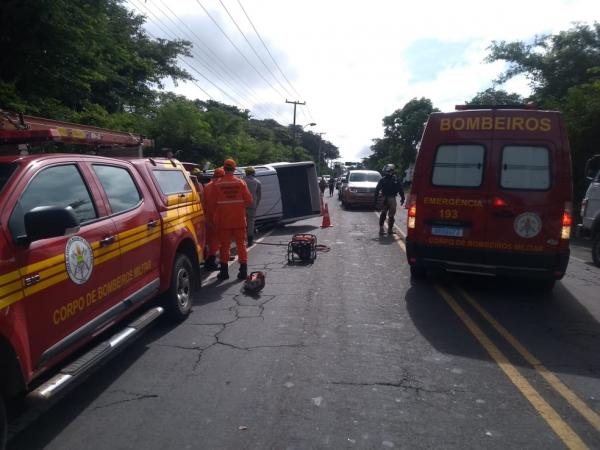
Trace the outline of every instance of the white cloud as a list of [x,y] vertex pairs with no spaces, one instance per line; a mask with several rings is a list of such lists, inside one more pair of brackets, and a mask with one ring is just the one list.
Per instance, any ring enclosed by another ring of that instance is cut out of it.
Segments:
[[[390,0],[355,1],[333,0],[240,0],[287,76],[310,108],[298,106],[298,123],[318,122],[315,131],[326,131],[326,138],[339,147],[345,160],[362,156],[372,140],[382,135],[381,119],[415,97],[428,97],[440,109],[449,110],[487,88],[503,69],[502,63],[484,64],[486,49],[492,40],[527,40],[538,34],[553,33],[570,28],[573,22],[600,18],[600,3],[596,0],[505,0],[501,2],[486,2],[470,0],[405,2]],[[246,98],[240,102],[260,118],[270,116],[283,123],[292,123],[292,106],[284,104],[287,93],[278,85],[279,94],[265,83],[226,40],[202,10],[200,3],[206,7],[253,64],[270,80],[270,76],[252,53],[217,0],[147,0],[145,4],[159,14],[165,3],[196,31],[244,81],[243,87],[235,80],[230,81]],[[406,53],[420,41],[443,45],[460,43],[444,64],[434,64],[435,73],[422,74],[423,66],[413,66]],[[222,0],[269,66],[276,71],[256,38],[236,0]],[[527,81],[521,77],[507,83],[503,88],[525,95],[529,92]],[[174,90],[187,96],[205,98],[201,91],[188,82]],[[232,104],[230,99],[201,79],[197,83],[219,100]],[[188,33],[185,27],[170,27],[182,37]],[[139,7],[141,0],[133,0],[130,5]],[[464,43],[465,51],[459,51]]]

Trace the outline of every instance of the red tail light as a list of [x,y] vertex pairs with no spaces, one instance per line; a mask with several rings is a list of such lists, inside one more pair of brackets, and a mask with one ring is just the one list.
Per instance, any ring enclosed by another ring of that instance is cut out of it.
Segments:
[[561,239],[568,240],[570,237],[571,227],[573,223],[571,203],[569,202],[565,202],[564,210],[562,220]]
[[408,207],[408,213],[407,228],[410,229],[414,229],[416,225],[416,217],[417,209],[416,205],[417,201],[417,195],[415,194],[411,194],[409,198]]
[[570,213],[570,212],[565,211],[563,214],[562,223],[563,226],[571,226],[572,224],[572,217]]
[[494,196],[492,199],[492,206],[495,207],[503,207],[508,206],[508,203],[503,199],[499,197]]

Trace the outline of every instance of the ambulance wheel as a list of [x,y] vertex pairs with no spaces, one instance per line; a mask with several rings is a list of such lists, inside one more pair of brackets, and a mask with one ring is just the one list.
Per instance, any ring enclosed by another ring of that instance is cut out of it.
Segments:
[[7,431],[7,418],[3,395],[0,394],[0,449],[4,449],[6,445]]
[[592,249],[592,255],[593,263],[598,267],[600,267],[600,232],[597,232],[596,235],[593,240]]
[[423,267],[422,267],[411,265],[410,268],[410,272],[412,277],[416,279],[424,278],[427,274],[427,270]]
[[175,259],[172,272],[171,284],[166,294],[166,307],[169,314],[175,321],[182,321],[190,314],[192,306],[192,298],[195,291],[195,282],[193,266],[188,256],[182,253],[177,253]]

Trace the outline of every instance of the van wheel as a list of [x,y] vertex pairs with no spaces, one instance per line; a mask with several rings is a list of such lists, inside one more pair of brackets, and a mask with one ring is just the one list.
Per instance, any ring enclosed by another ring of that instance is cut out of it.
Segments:
[[191,262],[188,256],[181,253],[177,253],[175,259],[172,272],[171,284],[166,294],[166,307],[169,314],[175,321],[182,321],[190,314],[192,306],[192,298],[195,291],[196,282],[195,275]]
[[598,267],[600,267],[600,232],[598,232],[594,238],[593,240],[592,249],[592,257],[594,264]]
[[410,272],[412,277],[416,279],[424,278],[427,274],[427,270],[423,267],[422,267],[411,265],[410,268]]
[[4,400],[4,396],[0,394],[0,449],[4,449],[6,445],[7,433],[7,418]]

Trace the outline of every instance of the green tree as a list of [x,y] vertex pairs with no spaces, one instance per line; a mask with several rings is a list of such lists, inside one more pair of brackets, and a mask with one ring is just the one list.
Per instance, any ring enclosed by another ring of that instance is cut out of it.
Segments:
[[586,183],[583,172],[585,161],[600,149],[600,75],[600,23],[594,21],[594,25],[578,24],[568,30],[557,34],[537,37],[529,44],[522,42],[492,42],[487,61],[505,61],[510,65],[497,81],[502,82],[523,73],[530,81],[533,92],[532,99],[542,108],[559,110],[564,113],[571,145],[573,161],[575,205],[577,207],[586,187]]
[[191,79],[190,75],[176,65],[177,56],[189,53],[190,43],[182,41],[151,40],[143,30],[144,17],[128,12],[120,0],[4,0],[0,5],[0,41],[2,48],[0,55],[0,107],[62,119],[69,119],[86,109],[98,111],[97,105],[110,113],[133,111],[149,107],[155,99],[155,87],[162,87],[163,80],[168,77],[174,80]]
[[500,89],[496,89],[492,87],[478,93],[469,101],[464,102],[469,105],[510,105],[523,104],[525,100],[523,97],[515,93],[508,93],[507,91]]
[[400,172],[415,160],[418,145],[426,122],[430,114],[438,109],[434,108],[430,99],[424,98],[418,99],[414,98],[390,115],[383,118],[384,138],[375,140],[371,147],[372,155],[365,159],[366,166],[378,171],[384,164],[391,163],[395,164]]

